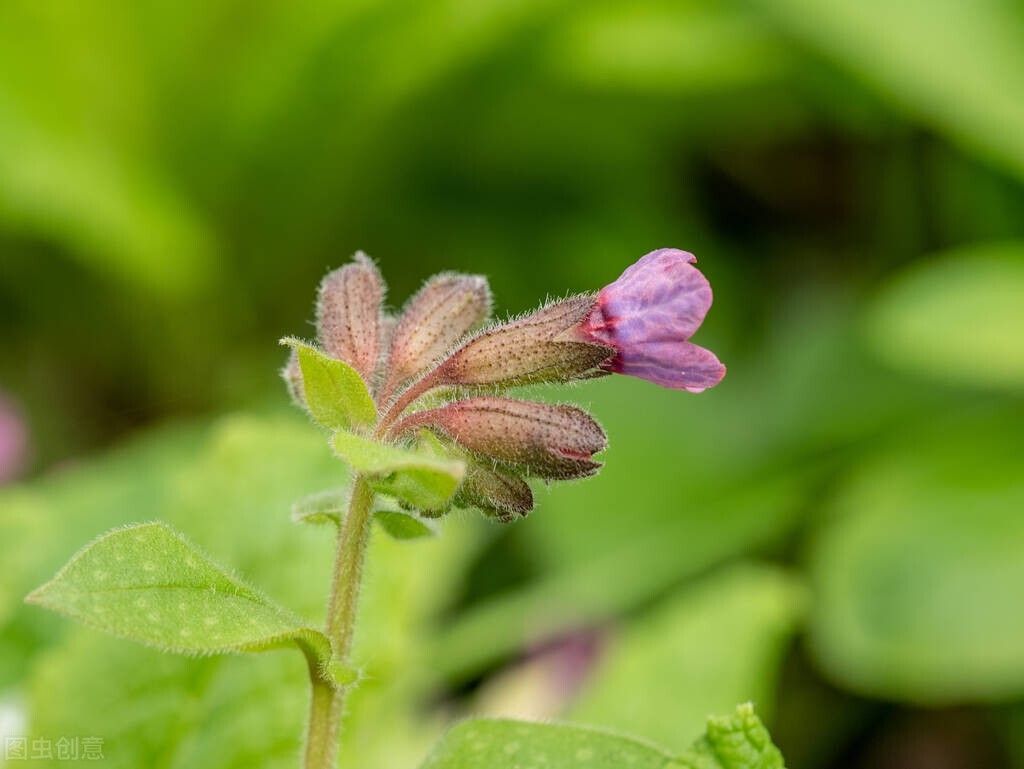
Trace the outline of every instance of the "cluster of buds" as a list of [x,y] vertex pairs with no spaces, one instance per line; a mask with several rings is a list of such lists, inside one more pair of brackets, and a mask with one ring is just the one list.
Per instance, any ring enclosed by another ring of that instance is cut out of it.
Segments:
[[[726,371],[713,353],[689,341],[712,304],[712,290],[690,254],[671,248],[648,253],[600,292],[572,295],[508,322],[490,323],[491,294],[485,277],[444,272],[428,280],[396,316],[385,309],[385,284],[375,264],[363,254],[323,279],[317,303],[317,328],[320,351],[356,370],[372,397],[378,417],[368,431],[383,444],[413,445],[424,442],[466,462],[466,472],[453,502],[459,506],[477,508],[503,521],[527,514],[535,503],[527,479],[562,480],[592,476],[602,466],[594,457],[606,448],[607,436],[594,418],[578,407],[535,402],[508,397],[506,391],[524,385],[567,382],[618,373],[644,378],[664,387],[699,392],[718,383]],[[305,406],[301,368],[294,352],[283,374],[297,403]]]

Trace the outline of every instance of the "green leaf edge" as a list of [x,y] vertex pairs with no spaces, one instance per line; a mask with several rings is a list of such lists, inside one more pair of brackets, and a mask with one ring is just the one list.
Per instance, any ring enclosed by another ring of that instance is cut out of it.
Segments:
[[[27,595],[24,600],[27,604],[39,606],[71,619],[100,632],[164,652],[191,657],[199,657],[233,653],[257,653],[286,647],[293,643],[322,670],[329,672],[332,655],[332,646],[327,636],[317,629],[307,626],[301,618],[237,577],[210,557],[198,546],[171,526],[160,520],[117,527],[98,536],[78,550],[57,572],[53,577]],[[240,590],[235,596],[271,607],[289,621],[294,621],[296,628],[293,632],[269,636],[250,643],[224,646],[215,646],[203,651],[153,643],[114,631],[84,615],[68,611],[59,603],[47,600],[47,589],[57,584],[69,569],[99,543],[114,535],[153,527],[160,528],[192,550],[212,567],[218,570],[230,584]]]
[[278,342],[296,351],[304,381],[310,381],[312,371],[309,367],[315,365],[321,367],[330,378],[335,390],[343,392],[345,396],[338,399],[338,404],[346,413],[348,421],[342,422],[331,418],[311,401],[308,390],[305,397],[307,409],[315,421],[322,426],[329,429],[348,429],[354,427],[367,427],[375,423],[378,417],[377,408],[362,376],[351,366],[342,360],[330,357],[314,345],[296,337],[284,337]]
[[[336,430],[330,439],[331,447],[338,458],[345,462],[356,471],[367,476],[372,484],[379,492],[387,494],[389,489],[373,482],[404,471],[434,471],[449,476],[453,481],[452,487],[444,500],[438,500],[438,509],[451,502],[465,475],[465,463],[460,460],[439,458],[433,455],[416,452],[402,447],[373,440],[346,430]],[[359,449],[364,447],[379,454],[368,462],[359,458]],[[390,460],[380,461],[380,454],[390,454]],[[338,445],[342,441],[347,442],[345,446]]]
[[[413,511],[404,509],[395,501],[385,496],[376,495],[373,509],[374,518],[385,532],[397,541],[406,541],[436,536],[439,532],[439,527],[435,519],[424,517]],[[331,489],[305,496],[293,504],[290,517],[294,523],[302,524],[339,526],[345,511],[345,500],[347,493],[347,489]],[[399,532],[393,524],[394,520],[398,516],[416,523],[421,527],[418,533]],[[317,503],[324,502],[322,506]]]
[[[772,741],[768,731],[756,714],[752,703],[747,702],[737,706],[732,714],[707,718],[705,734],[694,743],[693,747],[679,755],[672,755],[656,745],[642,738],[592,726],[554,722],[526,722],[513,719],[468,719],[453,727],[448,734],[478,723],[499,723],[547,729],[571,729],[580,733],[589,733],[606,738],[613,738],[661,757],[665,761],[660,769],[786,769],[782,754]],[[441,762],[446,736],[435,747],[422,764],[420,769],[446,769]],[[756,751],[751,762],[748,755],[736,755],[737,748]]]

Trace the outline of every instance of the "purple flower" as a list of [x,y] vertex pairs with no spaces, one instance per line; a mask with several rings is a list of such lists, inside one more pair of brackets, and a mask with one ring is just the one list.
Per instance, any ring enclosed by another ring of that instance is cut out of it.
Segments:
[[726,369],[712,352],[688,341],[699,327],[712,303],[712,290],[707,280],[694,265],[696,259],[692,254],[676,249],[659,249],[646,255],[624,271],[617,280],[600,291],[595,306],[579,327],[583,337],[614,349],[616,354],[602,367],[610,371],[638,377],[669,388],[700,392],[715,385],[724,377]]

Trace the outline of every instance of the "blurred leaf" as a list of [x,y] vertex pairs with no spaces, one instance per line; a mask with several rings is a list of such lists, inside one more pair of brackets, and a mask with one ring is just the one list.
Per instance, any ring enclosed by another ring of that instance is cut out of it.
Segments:
[[118,529],[105,534],[75,554],[55,577],[29,595],[27,601],[66,615],[96,629],[169,652],[188,654],[262,651],[295,643],[325,666],[331,658],[331,644],[324,635],[228,573],[165,523],[149,523]]
[[780,40],[747,11],[733,3],[693,0],[670,2],[647,0],[626,5],[595,2],[586,4],[568,19],[565,31],[553,40],[550,55],[556,65],[573,78],[589,86],[620,88],[633,92],[640,88],[677,97],[688,92],[719,92],[725,89],[764,83],[781,77],[790,61]]
[[562,769],[621,769],[626,766],[641,769],[784,769],[782,757],[749,704],[739,706],[734,715],[709,718],[705,733],[692,748],[675,757],[637,740],[596,730],[573,726],[497,720],[468,721],[451,730],[423,765],[422,769],[512,769],[516,767],[548,765]]
[[329,523],[338,524],[346,511],[350,492],[347,488],[320,492],[302,497],[292,505],[291,517],[294,522],[299,523],[324,524]]
[[419,509],[431,511],[444,509],[457,489],[465,470],[463,462],[438,458],[431,454],[409,450],[381,443],[344,431],[337,431],[331,441],[338,456],[357,472],[370,476],[370,483],[376,490],[403,501]]
[[[204,219],[163,170],[147,141],[154,129],[136,31],[132,29],[133,14],[122,2],[106,6],[83,5],[72,8],[16,0],[0,4],[0,220],[9,227],[59,242],[80,262],[158,295],[192,295],[215,274],[215,239]],[[105,56],[94,55],[100,47]]]
[[828,674],[854,691],[868,695],[931,704],[1006,700],[1024,694],[1024,614],[1013,609],[1024,599],[1024,477],[1024,420],[1019,409],[977,414],[967,413],[952,422],[940,422],[879,452],[857,469],[837,494],[834,516],[824,524],[812,543],[810,565],[815,598],[812,620],[812,649]]
[[302,374],[302,387],[305,401],[313,418],[320,424],[329,429],[349,429],[368,426],[374,423],[377,417],[376,407],[364,381],[356,370],[343,361],[330,357],[298,339],[286,338],[281,342],[297,352]]
[[840,62],[924,122],[994,160],[1019,176],[1024,176],[1024,23],[1019,5],[1005,0],[923,0],[839,2],[832,0],[757,0],[757,5],[792,32],[814,45],[822,54]]
[[772,706],[778,667],[802,613],[804,593],[799,581],[782,571],[768,566],[739,566],[678,593],[645,616],[633,622],[616,638],[568,715],[571,719],[649,737],[662,746],[682,751],[698,734],[686,731],[685,724],[699,724],[709,713],[720,712],[738,701],[756,701],[762,713]]
[[498,658],[571,629],[604,621],[736,552],[780,538],[792,518],[801,479],[793,478],[752,483],[740,491],[714,499],[702,499],[691,506],[695,513],[664,522],[649,522],[621,540],[618,547],[595,553],[591,559],[553,572],[468,610],[443,629],[435,647],[435,663],[444,674],[457,679],[476,673]]
[[1024,242],[973,246],[948,253],[916,265],[885,287],[867,314],[868,339],[876,351],[894,366],[920,372],[958,383],[1024,391],[1024,257]]

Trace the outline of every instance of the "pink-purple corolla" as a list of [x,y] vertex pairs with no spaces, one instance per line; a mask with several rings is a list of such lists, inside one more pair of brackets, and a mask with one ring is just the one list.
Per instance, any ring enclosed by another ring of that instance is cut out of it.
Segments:
[[693,254],[676,249],[665,248],[650,252],[624,271],[617,280],[600,291],[594,307],[578,329],[582,337],[614,349],[615,354],[601,366],[608,371],[639,377],[668,388],[699,392],[718,384],[726,373],[726,368],[712,352],[689,341],[701,324],[712,303],[713,295],[709,282],[694,265],[696,259]]

